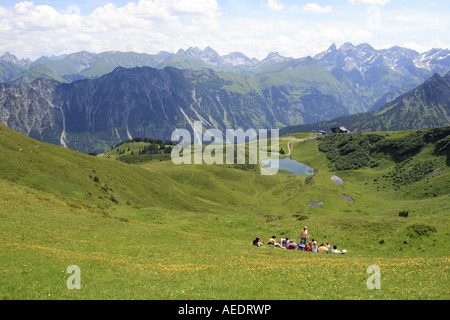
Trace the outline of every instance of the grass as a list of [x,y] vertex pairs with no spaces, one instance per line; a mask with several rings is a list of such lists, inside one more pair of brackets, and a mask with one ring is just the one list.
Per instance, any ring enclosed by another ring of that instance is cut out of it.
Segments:
[[[324,153],[318,155],[315,141],[295,142],[292,157],[317,169],[311,182],[304,176],[292,176],[282,172],[275,176],[261,176],[256,169],[242,170],[230,165],[189,165],[175,166],[169,160],[130,165],[113,160],[84,155],[58,147],[41,143],[0,126],[0,299],[128,299],[177,300],[222,299],[226,300],[293,299],[448,299],[448,242],[450,202],[448,193],[437,197],[428,197],[418,191],[409,196],[409,189],[395,191],[387,184],[387,190],[379,191],[373,180],[392,170],[395,163],[386,160],[380,167],[354,171],[332,172]],[[291,252],[269,247],[257,248],[250,245],[254,237],[260,236],[265,243],[273,234],[298,239],[303,225],[308,225],[311,237],[349,251],[346,255],[323,255],[297,251]],[[66,271],[70,265],[80,266],[82,290],[69,290],[65,284],[70,275]],[[381,290],[368,290],[366,283],[369,276],[366,271],[372,264],[381,268]],[[446,164],[443,157],[435,157],[425,150],[411,161],[417,161],[433,157],[441,167]],[[432,179],[448,186],[448,169]],[[345,185],[338,185],[329,179],[334,173],[342,178]],[[307,207],[310,201],[325,201],[323,208]],[[399,217],[399,211],[409,210],[408,218]],[[342,194],[350,195],[355,203],[346,202]],[[416,189],[421,189],[423,181],[418,181]]]

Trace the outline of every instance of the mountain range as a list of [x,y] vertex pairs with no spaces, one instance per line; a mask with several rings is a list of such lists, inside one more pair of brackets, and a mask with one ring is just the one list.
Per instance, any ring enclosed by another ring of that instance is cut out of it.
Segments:
[[[119,67],[112,72],[100,78],[77,81],[72,83],[60,83],[54,80],[38,79],[29,84],[0,84],[0,123],[39,140],[64,145],[79,151],[104,150],[113,144],[131,137],[154,137],[170,139],[172,131],[177,128],[190,129],[195,120],[201,120],[206,127],[224,130],[228,128],[275,128],[322,119],[329,119],[351,112],[344,106],[353,102],[346,99],[346,89],[316,64],[307,61],[282,75],[257,77],[215,72],[209,69],[197,70],[183,70],[170,67],[159,69],[144,67],[129,69]],[[306,75],[315,75],[312,80]]]
[[95,79],[112,72],[116,67],[132,68],[145,66],[160,69],[167,67],[198,70],[206,68],[219,72],[232,72],[241,75],[259,75],[276,73],[294,68],[299,62],[308,58],[317,63],[348,89],[360,107],[352,109],[352,113],[376,110],[386,103],[417,86],[436,73],[443,75],[450,70],[450,49],[435,49],[422,53],[406,48],[394,47],[389,49],[377,50],[367,44],[354,45],[350,43],[346,43],[339,48],[334,44],[327,50],[312,57],[296,59],[282,56],[274,51],[262,60],[247,57],[244,53],[234,52],[222,56],[209,46],[203,50],[193,47],[173,53],[163,51],[156,54],[111,51],[98,54],[84,51],[72,54],[48,57],[44,56],[34,61],[27,59],[20,60],[8,52],[0,57],[0,82],[17,83],[29,83],[38,78],[53,79],[62,83],[68,83],[84,79]]
[[[131,68],[145,66],[162,69],[167,66],[183,69],[195,69],[209,68],[218,71],[231,71],[243,74],[252,74],[265,73],[265,69],[273,65],[298,60],[290,57],[285,57],[276,52],[271,53],[261,61],[255,58],[250,58],[239,52],[234,52],[222,56],[209,46],[202,50],[196,47],[192,47],[186,50],[181,49],[176,53],[172,53],[163,51],[156,54],[111,51],[98,54],[84,51],[72,54],[48,57],[44,56],[34,61],[27,59],[20,60],[8,52],[1,56],[0,60],[14,64],[25,70],[40,64],[47,66],[53,73],[69,81],[75,78],[98,78],[112,71],[117,67]],[[355,84],[360,86],[370,79],[372,74],[382,67],[388,68],[395,73],[411,76],[424,80],[427,75],[447,72],[450,68],[450,49],[433,49],[422,54],[410,49],[398,47],[393,47],[389,49],[377,50],[367,44],[362,44],[355,46],[350,43],[346,43],[339,48],[334,44],[327,50],[312,57],[340,80],[358,77],[360,82]]]
[[[431,120],[436,116],[448,123],[448,108],[445,85],[449,76],[442,77],[450,70],[450,50],[436,49],[421,54],[409,49],[397,47],[379,51],[366,44],[356,46],[348,43],[338,48],[334,44],[326,51],[315,56],[296,59],[282,56],[278,53],[271,53],[263,60],[251,59],[239,52],[222,56],[208,46],[204,51],[198,48],[180,49],[177,53],[161,52],[155,55],[130,52],[107,52],[99,54],[83,52],[60,56],[42,57],[35,61],[19,60],[8,52],[0,58],[0,122],[16,130],[39,140],[63,145],[82,152],[103,151],[119,141],[138,136],[168,139],[175,128],[191,128],[193,121],[200,120],[207,127],[223,130],[227,128],[296,128],[300,125],[319,123],[344,116],[355,115],[356,119],[364,119],[360,114],[366,112],[372,116],[382,113],[394,117],[395,110],[409,108],[410,103],[395,103],[416,86],[439,87],[436,92],[445,97],[431,95],[418,100],[434,110],[426,121],[413,121],[410,128],[421,128],[443,122]],[[435,113],[433,99],[438,99],[441,112]],[[395,130],[390,119],[384,119],[385,125]],[[353,129],[365,129],[364,125],[354,127],[348,126]]]
[[436,74],[421,85],[385,105],[379,110],[337,118],[330,121],[326,121],[313,124],[288,127],[281,129],[283,135],[302,132],[310,132],[320,130],[329,131],[330,128],[343,126],[352,132],[400,131],[415,128],[427,128],[450,125],[450,72],[442,78],[439,74]]

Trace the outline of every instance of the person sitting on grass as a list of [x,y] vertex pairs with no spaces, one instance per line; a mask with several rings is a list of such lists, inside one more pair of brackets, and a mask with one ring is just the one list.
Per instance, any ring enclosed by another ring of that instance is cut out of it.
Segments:
[[348,251],[346,250],[341,250],[343,251],[338,250],[336,245],[334,245],[332,251],[331,249],[331,253],[336,254],[344,254]]
[[306,243],[306,246],[305,251],[311,252],[311,246],[310,248],[309,243]]
[[327,253],[328,251],[327,247],[322,243],[319,247],[318,252],[321,253]]
[[281,247],[281,245],[280,244],[276,242],[276,236],[272,236],[272,238],[268,241],[268,245],[270,246]]
[[318,252],[318,246],[316,241],[314,241],[311,247],[311,251],[314,252]]
[[260,241],[260,237],[256,237],[253,241],[253,245],[258,247],[262,247],[263,245],[262,241],[261,243]]
[[286,249],[291,250],[296,250],[297,248],[297,244],[293,241],[292,241],[287,245]]

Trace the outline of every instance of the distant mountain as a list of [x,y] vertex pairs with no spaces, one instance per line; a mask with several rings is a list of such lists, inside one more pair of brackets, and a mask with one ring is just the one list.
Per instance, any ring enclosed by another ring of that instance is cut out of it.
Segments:
[[[318,54],[313,58],[334,77],[361,98],[364,110],[372,109],[386,93],[404,93],[418,85],[436,73],[447,73],[450,69],[450,51],[446,49],[434,49],[421,54],[413,50],[397,47],[381,50],[376,50],[368,44],[362,44],[355,46],[349,42],[338,48],[334,44],[326,51]],[[282,56],[276,52],[271,53],[261,61],[255,58],[251,59],[241,52],[235,52],[222,56],[209,46],[202,50],[196,47],[192,47],[185,50],[180,49],[176,54],[162,51],[155,55],[131,52],[105,52],[97,54],[84,51],[66,55],[47,57],[42,57],[33,62],[26,60],[19,60],[10,53],[6,53],[2,56],[4,61],[12,62],[26,68],[41,64],[45,65],[54,73],[68,81],[90,78],[98,78],[112,71],[118,67],[132,68],[146,66],[161,69],[168,66],[183,69],[200,70],[204,68],[209,68],[215,71],[235,72],[241,74],[257,74],[270,72],[274,69],[279,70],[284,67],[289,67],[288,62],[300,60]]]
[[96,62],[100,57],[96,54],[83,51],[76,53],[66,55],[57,59],[53,58],[46,57],[42,57],[32,63],[31,66],[42,64],[49,68],[54,73],[62,77],[68,75],[78,74]]
[[433,49],[429,51],[421,54],[416,57],[414,61],[415,66],[426,69],[433,73],[443,73],[447,72],[450,68],[450,50],[446,49]]
[[[445,87],[448,76],[432,75],[450,69],[449,50],[437,49],[421,54],[416,51],[398,47],[378,51],[366,43],[356,46],[348,43],[338,48],[334,44],[326,51],[313,57],[295,59],[272,53],[262,60],[252,59],[238,52],[222,56],[209,46],[203,50],[198,48],[180,49],[177,53],[161,52],[155,55],[142,53],[113,51],[96,54],[85,51],[61,56],[43,57],[31,63],[29,67],[22,67],[12,62],[0,60],[0,81],[14,85],[2,84],[0,92],[0,122],[40,140],[65,145],[81,151],[103,151],[105,147],[136,135],[167,139],[175,126],[189,128],[193,120],[201,120],[206,127],[229,128],[280,128],[311,124],[321,122],[324,127],[345,125],[354,130],[394,130],[418,128],[444,124],[448,121]],[[302,126],[300,130],[320,129],[315,126]],[[13,60],[12,55],[8,54],[3,58]],[[343,117],[333,122],[322,122]],[[413,95],[407,93],[416,87]],[[425,110],[419,108],[423,103]]]
[[16,64],[6,61],[0,60],[0,82],[6,82],[17,74],[23,71],[23,68]]
[[4,61],[12,63],[17,65],[23,68],[27,68],[31,65],[32,61],[28,59],[23,59],[19,60],[17,57],[12,54],[8,52],[7,52],[0,56],[0,61]]
[[[97,55],[95,61],[79,73],[81,77],[93,79],[98,78],[113,71],[118,67],[131,68],[148,66],[151,67],[157,67],[166,59],[161,56],[158,56],[140,53],[130,52],[119,52],[116,51],[112,52],[107,52]],[[171,55],[166,57],[170,59]]]
[[[399,47],[393,47],[389,49],[377,50],[367,44],[354,45],[350,43],[346,43],[339,48],[334,44],[327,50],[314,56],[314,60],[342,85],[346,88],[346,96],[343,100],[357,101],[345,107],[352,113],[376,110],[406,92],[421,84],[435,73],[444,74],[450,70],[450,51],[446,49],[434,49],[424,53],[419,53],[413,50]],[[41,64],[46,66],[53,74],[58,75],[63,82],[72,82],[85,79],[95,79],[112,72],[116,67],[132,68],[145,66],[160,69],[171,67],[182,69],[202,70],[206,68],[216,71],[232,72],[242,75],[256,75],[280,73],[296,67],[298,63],[311,57],[296,59],[283,56],[276,52],[271,53],[261,61],[255,58],[251,59],[241,52],[235,52],[222,56],[209,46],[202,50],[196,47],[192,47],[185,50],[181,49],[176,53],[162,51],[155,55],[131,52],[120,52],[114,51],[97,54],[84,51],[66,55],[47,57],[42,57],[31,63],[25,69]],[[12,69],[6,70],[0,66],[0,81],[7,82],[16,75],[11,75]],[[4,59],[17,62],[17,58],[6,52]],[[31,77],[26,81],[33,81]],[[58,79],[54,76],[49,78]]]
[[275,65],[277,65],[290,61],[295,60],[294,58],[290,58],[281,56],[278,52],[272,52],[263,60],[255,65],[254,64],[254,68],[253,72],[258,73],[264,72],[265,69]]
[[367,44],[362,44],[355,46],[347,42],[338,49],[334,44],[326,51],[313,57],[337,79],[356,94],[360,96],[366,110],[374,109],[374,105],[380,106],[379,100],[389,92],[391,96],[407,92],[425,81],[435,73],[441,73],[450,71],[450,50],[434,49],[426,53],[420,54],[414,50],[398,47],[393,47],[389,49],[377,50]]
[[258,129],[263,128],[276,128],[294,124],[329,119],[351,112],[344,106],[352,102],[346,100],[346,89],[312,59],[298,64],[296,68],[269,75],[254,76],[223,72],[215,72],[209,69],[197,70],[182,70],[169,67],[162,69],[145,67],[129,69],[119,68],[98,79],[83,80],[68,84],[62,84],[55,81],[39,79],[29,84],[0,84],[0,123],[39,140],[68,146],[73,149],[83,151],[103,151],[113,144],[132,137],[146,136],[170,140],[172,131],[176,128],[191,129],[194,121],[202,121],[205,128],[217,128],[223,131],[228,128]]
[[282,129],[283,134],[290,134],[296,132],[310,132],[320,130],[324,130],[328,131],[330,128],[343,126],[353,132],[374,131],[396,131],[427,128],[450,125],[450,72],[446,76],[442,77],[438,74],[436,74],[421,85],[382,107],[380,110],[338,118],[330,121],[321,122],[314,124],[289,127]]
[[247,69],[260,62],[255,59],[251,59],[239,52],[231,53],[225,56],[220,56],[216,51],[209,47],[204,50],[197,48],[190,48],[186,50],[181,49],[175,54],[163,51],[155,55],[142,53],[113,51],[98,54],[86,52],[85,51],[56,57],[42,57],[30,64],[33,66],[40,64],[47,66],[53,72],[68,81],[83,79],[93,79],[98,78],[113,71],[116,67],[133,68],[146,66],[161,69],[169,66],[181,69],[187,69],[200,70],[204,68],[208,68],[218,71],[235,71],[239,72]]
[[25,83],[30,83],[37,79],[45,79],[54,80],[63,83],[68,82],[56,74],[51,71],[47,66],[40,64],[32,67],[28,69],[22,71],[16,74],[11,78],[7,82],[16,84]]
[[227,65],[235,67],[240,66],[252,66],[256,65],[259,61],[259,60],[255,58],[251,59],[242,53],[238,52],[233,52],[221,58],[224,65]]
[[230,67],[251,68],[259,62],[257,59],[251,59],[242,53],[238,52],[234,52],[224,56],[219,55],[213,48],[207,47],[203,50],[196,47],[195,48],[191,47],[185,51],[185,50],[180,49],[177,53],[178,56],[187,56],[196,58],[201,60],[205,63],[211,68],[217,70],[231,70]]

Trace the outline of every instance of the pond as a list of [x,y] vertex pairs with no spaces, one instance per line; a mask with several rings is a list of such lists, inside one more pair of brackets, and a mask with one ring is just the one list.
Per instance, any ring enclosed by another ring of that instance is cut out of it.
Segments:
[[280,170],[284,170],[292,173],[291,175],[307,175],[311,176],[314,175],[314,169],[306,165],[296,161],[289,158],[285,158],[287,159],[271,160],[262,160],[261,163],[265,168],[277,168],[277,164],[278,162],[278,167]]
[[348,195],[343,195],[344,198],[349,202],[354,202],[354,200]]
[[334,177],[333,175],[330,179],[336,183],[340,185],[343,185],[344,183],[344,181],[340,178],[334,175]]
[[307,205],[310,207],[321,207],[326,203],[324,202],[311,202]]

